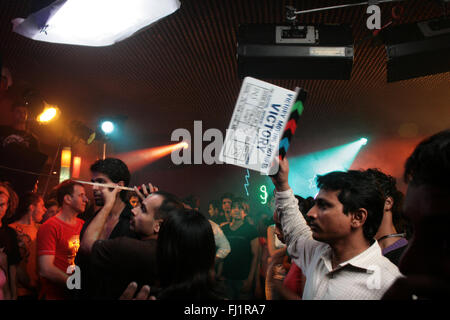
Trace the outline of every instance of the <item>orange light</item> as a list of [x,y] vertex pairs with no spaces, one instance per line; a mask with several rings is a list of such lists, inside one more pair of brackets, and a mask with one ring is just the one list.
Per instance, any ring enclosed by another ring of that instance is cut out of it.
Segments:
[[75,178],[79,178],[81,165],[81,157],[77,156],[73,158],[73,162],[72,177]]
[[69,168],[71,164],[71,148],[69,147],[64,147],[61,154],[61,167],[64,167]]
[[182,142],[179,144],[182,148],[186,149],[190,146],[189,145],[187,142]]
[[52,120],[56,120],[59,116],[61,112],[59,108],[56,106],[50,105],[45,102],[44,103],[45,107],[42,113],[37,117],[37,121],[42,124],[46,124],[50,122]]
[[190,146],[185,142],[182,142],[174,144],[146,149],[134,151],[117,155],[115,156],[125,162],[129,168],[130,171],[135,171],[140,169],[151,163],[152,163],[163,157],[171,154],[175,150],[183,148],[187,148]]

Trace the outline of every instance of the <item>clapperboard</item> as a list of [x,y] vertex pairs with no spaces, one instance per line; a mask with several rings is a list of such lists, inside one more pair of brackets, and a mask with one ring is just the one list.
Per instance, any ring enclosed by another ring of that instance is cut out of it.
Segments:
[[303,103],[306,98],[306,92],[298,87],[293,91],[250,77],[246,77],[243,82],[226,136],[225,141],[219,156],[220,161],[260,172],[265,175],[274,174],[271,170],[272,164],[276,156],[284,157],[286,153],[297,126],[297,121],[303,110]]

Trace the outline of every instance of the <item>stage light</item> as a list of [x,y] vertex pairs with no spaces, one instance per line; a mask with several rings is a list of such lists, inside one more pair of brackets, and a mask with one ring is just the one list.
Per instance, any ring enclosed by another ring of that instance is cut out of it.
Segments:
[[114,156],[125,162],[129,168],[130,171],[135,171],[140,169],[170,154],[174,151],[180,149],[186,149],[189,145],[185,142],[180,142],[175,144],[163,146],[156,147],[140,150],[133,151],[116,155]]
[[60,113],[60,109],[56,106],[47,105],[44,101],[45,107],[42,113],[37,117],[37,121],[42,124],[48,124],[50,121],[55,120],[59,117]]
[[252,24],[243,24],[239,26],[237,37],[237,58],[238,74],[240,78],[249,76],[261,79],[325,79],[346,80],[350,79],[353,65],[354,53],[352,31],[350,27],[345,25],[294,25]]
[[124,40],[144,28],[179,9],[180,5],[180,0],[70,0],[62,1],[58,0],[30,15],[26,19],[18,18],[13,20],[13,31],[33,40],[79,45],[94,46],[106,46]]
[[109,134],[113,132],[114,130],[114,124],[110,121],[105,121],[101,124],[101,128],[102,130],[105,134]]
[[90,144],[95,140],[96,136],[96,131],[92,130],[85,125],[81,122],[76,120],[74,120],[70,123],[69,128],[73,135],[83,140],[88,144]]
[[363,145],[364,145],[368,142],[368,138],[362,138],[348,144],[340,146],[301,156],[289,158],[290,168],[290,184],[295,193],[303,197],[314,196],[319,192],[316,185],[316,176],[325,174],[334,171],[347,171],[351,166],[353,162]]
[[387,81],[392,82],[437,74],[450,71],[450,59],[448,58],[450,54],[450,18],[445,18],[399,25],[385,30],[382,34],[386,45],[386,50],[388,59],[387,64]]

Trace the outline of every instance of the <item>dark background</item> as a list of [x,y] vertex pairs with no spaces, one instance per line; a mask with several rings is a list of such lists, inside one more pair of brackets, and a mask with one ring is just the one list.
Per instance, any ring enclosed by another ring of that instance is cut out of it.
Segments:
[[[285,5],[291,5],[300,10],[349,3],[353,1],[203,0],[183,0],[180,9],[148,29],[112,46],[104,47],[87,47],[47,43],[30,40],[12,32],[11,20],[18,17],[24,18],[29,14],[30,0],[1,0],[0,5],[0,51],[4,64],[12,73],[14,85],[19,88],[31,88],[40,94],[49,103],[58,105],[62,111],[61,119],[44,127],[33,123],[30,128],[40,138],[42,151],[50,156],[43,171],[49,174],[56,155],[54,171],[59,172],[58,146],[71,145],[73,154],[82,156],[81,179],[90,180],[88,166],[102,155],[102,145],[99,141],[87,146],[82,142],[70,142],[65,129],[71,120],[80,120],[93,129],[103,117],[120,117],[122,121],[121,133],[109,141],[107,151],[109,156],[125,152],[170,144],[171,133],[178,128],[187,128],[193,134],[194,120],[202,120],[203,132],[210,128],[218,128],[224,133],[228,126],[241,85],[237,72],[236,51],[236,33],[240,23],[285,23]],[[369,138],[369,144],[361,150],[352,168],[378,167],[398,178],[402,175],[404,162],[415,146],[424,137],[450,127],[450,72],[391,83],[387,83],[385,45],[370,37],[371,33],[366,27],[366,6],[355,7],[305,14],[298,18],[301,23],[322,23],[351,24],[355,41],[355,56],[351,80],[266,80],[275,84],[292,90],[297,86],[305,88],[309,95],[288,156],[296,156],[348,143],[363,136]],[[245,169],[224,165],[173,165],[169,155],[133,173],[132,184],[151,182],[182,197],[193,193],[201,196],[202,208],[206,209],[207,201],[228,190],[244,197]],[[391,4],[381,4],[383,24],[389,22],[393,5],[402,5],[405,9],[402,18],[393,24],[402,24],[439,17],[443,14],[442,6],[436,0],[412,0]],[[257,197],[257,187],[266,180],[252,171],[250,181],[251,196]],[[42,192],[57,183],[56,174],[49,179],[41,177],[38,188]],[[3,125],[9,121],[9,110],[2,105],[0,121]],[[404,184],[399,180],[400,187],[404,190]],[[265,210],[255,204],[256,210]]]

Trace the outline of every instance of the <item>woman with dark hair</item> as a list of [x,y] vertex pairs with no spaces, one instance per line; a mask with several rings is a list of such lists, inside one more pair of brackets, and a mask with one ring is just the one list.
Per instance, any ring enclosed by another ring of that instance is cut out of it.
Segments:
[[17,271],[17,267],[21,259],[16,231],[8,226],[7,222],[14,214],[18,204],[18,196],[12,188],[7,182],[0,182],[0,249],[4,248],[3,250],[5,258],[7,261],[6,270],[4,270],[6,278],[6,282],[3,288],[4,298],[13,300],[17,299],[17,289],[16,285]]
[[157,260],[161,291],[157,296],[158,299],[200,299],[215,300],[221,298],[219,293],[217,292],[214,277],[214,264],[216,252],[213,230],[208,220],[197,210],[174,210],[170,212],[168,216],[161,225],[158,237],[157,248]]

